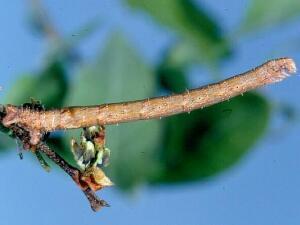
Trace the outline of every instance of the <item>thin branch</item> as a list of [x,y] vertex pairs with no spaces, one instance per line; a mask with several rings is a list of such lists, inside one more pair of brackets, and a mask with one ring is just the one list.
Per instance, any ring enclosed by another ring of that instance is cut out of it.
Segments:
[[90,189],[91,188],[85,187],[83,188],[81,184],[81,172],[77,169],[69,165],[66,161],[53,151],[51,150],[49,146],[42,142],[41,142],[36,146],[37,150],[38,150],[42,152],[46,155],[54,162],[59,166],[73,179],[75,183],[79,185],[90,203],[91,207],[93,211],[97,211],[103,207],[107,207],[110,205],[104,201],[105,200],[100,199],[96,196],[95,192]]
[[82,178],[83,175],[80,170],[70,165],[62,158],[55,152],[51,150],[49,146],[43,142],[39,142],[37,145],[33,146],[29,143],[30,139],[30,133],[21,127],[17,125],[14,125],[9,128],[14,132],[14,134],[18,141],[19,139],[23,145],[23,148],[27,150],[38,151],[42,152],[67,173],[80,188],[87,198],[93,211],[95,211],[95,212],[99,210],[103,207],[108,207],[109,205],[105,200],[99,199],[93,190],[87,186],[85,182]]
[[294,61],[289,58],[281,58],[266,62],[266,63],[256,68],[244,73],[222,81],[192,90],[188,90],[184,93],[173,95],[129,102],[106,104],[95,106],[84,106],[68,107],[60,109],[48,110],[40,112],[11,105],[5,105],[6,115],[2,122],[4,126],[8,127],[14,124],[20,124],[32,133],[32,138],[31,143],[36,145],[39,140],[39,133],[35,131],[49,132],[57,130],[62,130],[80,128],[95,125],[103,125],[123,123],[131,121],[152,119],[165,117],[180,113],[187,112],[212,105],[224,101],[248,91],[262,86],[280,81],[292,74],[296,72],[296,66]]

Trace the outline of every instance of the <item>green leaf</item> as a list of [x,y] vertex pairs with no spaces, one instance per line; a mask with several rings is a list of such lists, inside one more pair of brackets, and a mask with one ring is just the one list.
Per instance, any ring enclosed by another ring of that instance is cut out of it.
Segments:
[[21,76],[14,84],[10,89],[4,101],[5,103],[18,105],[22,104],[26,102],[30,102],[30,98],[34,98],[35,100],[39,100],[48,108],[57,107],[61,107],[64,101],[64,98],[68,90],[68,83],[67,83],[65,71],[62,64],[57,62],[53,62],[44,69],[43,71],[36,75],[29,75]]
[[221,58],[228,53],[228,44],[223,35],[220,27],[215,20],[211,18],[207,12],[199,6],[194,4],[192,0],[163,0],[165,1],[157,0],[126,0],[133,7],[142,9],[148,13],[158,22],[173,29],[175,32],[181,36],[181,40],[171,50],[172,54],[176,54],[177,64],[189,63],[192,55],[194,61],[200,62],[201,61],[214,62]]
[[295,17],[300,15],[300,0],[276,0],[270,1],[252,0],[249,7],[248,11],[246,14],[245,19],[242,24],[241,29],[244,32],[251,31],[263,28],[269,26],[279,25]]
[[95,32],[99,30],[99,28],[102,23],[101,23],[99,18],[93,18],[93,19],[89,21],[83,25],[79,27],[80,28],[75,30],[71,33],[71,37],[68,37],[66,41],[65,42],[71,47],[69,48],[74,48],[77,46],[85,39],[92,36]]
[[161,64],[158,68],[156,73],[158,78],[159,83],[162,87],[168,91],[175,93],[185,92],[188,87],[188,82],[185,76],[185,73],[182,68],[166,64]]
[[[20,77],[13,85],[9,90],[3,101],[3,102],[7,104],[11,104],[20,105],[27,102],[30,102],[30,98],[41,101],[46,108],[61,107],[63,104],[66,93],[68,89],[68,85],[65,72],[63,65],[57,62],[54,62],[49,65],[41,72],[35,76],[33,75],[25,75]],[[0,129],[0,131],[5,132],[0,134],[0,149],[6,149],[13,146],[14,141],[7,136],[8,135],[6,131]]]
[[15,146],[13,145],[17,146],[16,145],[13,139],[8,136],[8,135],[1,132],[0,135],[0,153],[5,152],[11,147]]
[[[84,105],[99,104],[141,99],[154,95],[156,89],[155,82],[155,77],[151,70],[147,67],[133,48],[124,38],[120,33],[115,33],[109,40],[105,48],[94,64],[87,67],[80,72],[78,79],[71,90],[67,103],[67,105]],[[108,169],[113,181],[120,187],[125,188],[130,188],[145,181],[146,177],[153,173],[156,168],[154,157],[160,141],[161,131],[159,121],[142,121],[137,122],[107,127],[107,146],[111,151],[111,163]],[[79,137],[77,132],[76,137]]]
[[269,107],[266,100],[258,94],[251,93],[237,97],[229,101],[225,102],[200,110],[195,111],[190,114],[183,114],[175,117],[171,117],[166,120],[165,141],[161,152],[164,168],[159,176],[154,179],[152,183],[184,182],[205,179],[220,173],[237,163],[251,148],[263,134],[268,123],[269,115]]
[[[2,153],[10,147],[13,146],[13,141],[10,137],[14,136],[13,135],[11,131],[0,123],[0,153]],[[5,116],[4,111],[3,105],[0,105],[0,122],[4,116]]]

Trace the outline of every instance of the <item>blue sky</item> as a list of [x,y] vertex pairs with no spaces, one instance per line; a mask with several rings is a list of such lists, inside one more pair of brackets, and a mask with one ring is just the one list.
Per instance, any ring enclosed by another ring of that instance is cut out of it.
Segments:
[[[96,214],[91,211],[85,198],[72,181],[62,173],[56,170],[48,174],[33,163],[31,158],[27,153],[24,160],[20,161],[14,148],[10,154],[1,156],[0,163],[2,181],[0,188],[0,212],[1,224],[25,224],[36,225],[66,224],[79,225],[108,224],[189,224],[221,225],[300,224],[300,179],[299,168],[300,162],[299,139],[300,123],[297,121],[285,129],[270,133],[256,145],[255,149],[236,166],[210,182],[152,188],[143,187],[132,195],[125,195],[114,188],[98,193],[113,206]],[[86,1],[50,1],[44,1],[49,13],[60,31],[65,34],[71,33],[97,16],[103,24],[97,33],[83,42],[80,48],[84,56],[91,57],[96,53],[95,49],[102,49],[101,45],[110,31],[121,27],[150,65],[157,62],[157,57],[173,36],[138,13],[133,14],[130,10],[121,6],[121,1],[116,0]],[[0,25],[1,29],[0,42],[0,84],[6,92],[17,77],[28,71],[38,69],[47,47],[45,42],[30,32],[27,25],[28,8],[26,1],[12,0],[0,4]],[[235,43],[235,56],[223,65],[221,72],[227,76],[244,71],[273,57],[282,56],[290,56],[299,62],[300,56],[296,49],[286,47],[289,41],[300,37],[300,21],[294,20],[285,27],[280,27],[244,37]],[[222,21],[225,32],[234,32],[247,7],[248,1],[212,1],[206,0],[201,2]],[[299,77],[295,76],[279,84],[267,87],[262,90],[274,104],[281,102],[292,104],[299,110],[298,89],[300,82]],[[195,76],[192,77],[194,87],[200,85],[202,81]],[[191,75],[208,72],[202,69],[195,68]],[[276,127],[276,119],[271,127]]]

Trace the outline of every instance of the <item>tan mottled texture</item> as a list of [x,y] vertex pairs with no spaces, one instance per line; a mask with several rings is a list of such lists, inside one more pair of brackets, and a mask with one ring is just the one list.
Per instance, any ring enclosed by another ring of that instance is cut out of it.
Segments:
[[246,92],[271,83],[278,82],[296,72],[296,66],[294,61],[289,58],[282,58],[269,61],[258,67],[247,72],[222,81],[192,90],[188,90],[184,93],[167,96],[135,101],[120,103],[105,104],[97,106],[77,106],[41,112],[34,111],[10,105],[6,105],[6,116],[3,120],[3,125],[8,127],[12,124],[20,124],[25,127],[30,131],[38,130],[39,131],[51,131],[63,129],[71,129],[83,127],[88,127],[94,125],[103,125],[123,123],[131,121],[152,119],[164,117],[184,112],[189,112],[193,110],[206,107],[223,101]]

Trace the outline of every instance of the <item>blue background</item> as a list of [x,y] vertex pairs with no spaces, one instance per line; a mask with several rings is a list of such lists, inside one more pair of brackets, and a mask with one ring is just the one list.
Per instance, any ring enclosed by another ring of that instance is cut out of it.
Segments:
[[[48,174],[34,164],[27,153],[24,160],[20,161],[14,148],[10,154],[1,156],[0,163],[1,172],[0,191],[0,224],[26,224],[35,225],[65,224],[80,225],[105,224],[195,224],[218,225],[299,224],[300,218],[300,181],[299,166],[300,162],[299,139],[300,123],[296,122],[282,129],[275,117],[271,125],[270,132],[256,146],[238,165],[209,182],[151,188],[143,187],[130,195],[126,195],[114,188],[101,191],[100,195],[110,202],[112,207],[96,213],[91,211],[85,198],[71,180],[57,169]],[[45,5],[54,23],[62,33],[69,34],[93,18],[98,17],[102,23],[98,32],[83,42],[80,46],[81,52],[87,59],[93,57],[110,31],[121,27],[150,65],[158,62],[158,56],[172,38],[171,34],[142,15],[131,11],[118,0],[60,1],[45,1]],[[39,68],[47,48],[46,42],[33,34],[28,27],[27,21],[29,9],[26,1],[11,0],[1,2],[0,13],[0,85],[4,87],[1,96],[12,85],[15,79],[26,71],[31,71]],[[295,20],[287,25],[272,29],[271,28],[244,38],[234,44],[235,53],[231,60],[224,64],[221,72],[227,76],[244,71],[271,58],[279,56],[290,56],[299,62],[300,56],[298,46],[293,47],[287,42],[297,38],[300,42],[300,21]],[[226,33],[233,33],[247,8],[248,1],[235,0],[217,1],[200,1],[221,22]],[[289,103],[299,109],[299,77],[295,76],[279,84],[267,87],[262,90],[274,104],[281,102]],[[191,72],[194,87],[200,85],[203,80],[192,75],[209,72],[195,67]]]

